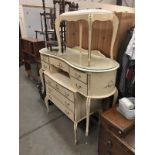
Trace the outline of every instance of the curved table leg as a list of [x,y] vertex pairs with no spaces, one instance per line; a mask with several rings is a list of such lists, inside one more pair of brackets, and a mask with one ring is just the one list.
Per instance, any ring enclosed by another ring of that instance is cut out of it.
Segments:
[[90,109],[90,105],[91,99],[89,98],[87,98],[86,103],[86,131],[85,135],[88,136],[89,130],[89,121]]
[[44,70],[41,68],[39,71],[40,76],[42,84],[42,93],[44,93],[45,89],[45,84],[44,83],[43,76]]
[[78,123],[76,122],[74,122],[74,141],[76,145],[77,143],[77,127]]
[[114,94],[112,106],[114,106],[116,103],[118,96],[118,89],[116,87],[116,90]]
[[47,111],[48,114],[49,112],[49,108],[48,101],[48,97],[46,96],[44,100],[46,105]]

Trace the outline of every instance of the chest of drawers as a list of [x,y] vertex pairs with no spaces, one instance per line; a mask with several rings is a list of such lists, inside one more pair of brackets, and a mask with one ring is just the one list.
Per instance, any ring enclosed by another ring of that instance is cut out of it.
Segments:
[[[114,107],[113,109],[111,109],[101,115],[101,121],[99,135],[99,140],[98,147],[99,155],[134,155],[135,153],[135,137],[134,122],[132,121],[130,121],[125,118],[118,113]],[[119,125],[120,124],[122,125]]]

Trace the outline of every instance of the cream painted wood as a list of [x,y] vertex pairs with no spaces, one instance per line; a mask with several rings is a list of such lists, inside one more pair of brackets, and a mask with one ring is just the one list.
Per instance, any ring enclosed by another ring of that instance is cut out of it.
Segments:
[[65,71],[65,72],[69,72],[69,68],[68,65],[61,60],[57,59],[57,60],[54,58],[50,58],[49,60],[50,64],[54,65],[56,67]]
[[[92,32],[92,26],[93,22],[97,20],[101,21],[105,21],[110,20],[112,22],[113,26],[112,43],[111,41],[110,55],[112,59],[113,57],[113,49],[117,33],[119,22],[118,17],[111,11],[109,11],[101,9],[102,10],[96,9],[85,9],[87,10],[83,10],[71,12],[67,12],[62,14],[57,18],[55,23],[57,38],[58,40],[59,54],[61,53],[61,42],[60,37],[59,28],[61,21],[77,21],[83,19],[81,20],[86,20],[88,23],[88,29],[89,27],[88,34],[88,58],[87,62],[88,66],[90,66],[91,56],[91,44],[92,36],[91,38]],[[79,31],[81,34],[82,29],[81,25],[80,27],[80,31]],[[79,35],[81,39],[81,35],[79,33]]]
[[70,77],[72,83],[75,88],[76,90],[77,88],[77,91],[85,96],[87,96],[88,95],[87,90],[87,85],[80,81],[72,77]]
[[50,95],[54,94],[55,97],[59,99],[62,103],[74,113],[74,103],[70,101],[70,100],[65,97],[60,93],[58,91],[51,87],[47,86],[47,90],[46,88],[48,94],[52,94]]
[[[74,123],[74,128],[75,144],[77,141],[77,137],[76,133],[78,122],[86,118],[86,136],[88,136],[89,130],[89,116],[98,109],[99,109],[102,101],[101,99],[114,95],[113,103],[116,102],[117,97],[118,93],[115,86],[116,78],[116,71],[120,65],[116,61],[101,55],[99,51],[95,50],[91,51],[91,45],[92,25],[95,20],[100,20],[105,21],[110,19],[113,24],[113,33],[111,45],[111,58],[113,58],[113,48],[116,37],[118,26],[118,20],[114,13],[110,11],[102,10],[85,10],[83,11],[77,11],[69,13],[65,13],[61,15],[57,18],[55,22],[56,26],[56,31],[59,48],[59,52],[51,51],[46,48],[39,50],[40,54],[49,57],[49,62],[50,70],[44,70],[45,82],[46,87],[47,91],[45,99],[45,103],[47,107],[47,110],[49,110],[48,104],[48,100],[50,100],[70,118]],[[79,47],[69,48],[67,47],[65,52],[61,54],[61,48],[59,30],[60,21],[64,20],[71,21],[77,21],[83,19],[88,21],[89,35],[89,46],[88,50],[81,49],[81,42],[83,30],[82,29],[82,25],[79,24],[80,28],[79,35],[80,43]],[[40,61],[44,64],[44,60]]]
[[49,64],[42,61],[41,64],[43,69],[45,70],[49,70]]
[[45,55],[41,55],[41,60],[47,63],[49,63],[49,57]]
[[63,105],[63,103],[58,99],[60,98],[56,98],[54,95],[48,94],[47,93],[48,99],[50,99],[63,113],[64,111],[65,115],[69,117],[73,122],[74,120],[74,116],[73,112],[72,112],[67,108]]
[[70,75],[74,77],[76,79],[85,83],[86,85],[87,83],[87,74],[85,72],[81,72],[77,70],[70,67]]

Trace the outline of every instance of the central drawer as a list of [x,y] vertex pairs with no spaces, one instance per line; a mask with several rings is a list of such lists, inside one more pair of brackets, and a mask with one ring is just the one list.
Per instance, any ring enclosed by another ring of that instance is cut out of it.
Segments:
[[65,112],[65,115],[69,117],[73,122],[74,120],[74,113],[72,112],[67,108],[66,108],[60,100],[54,96],[50,94],[47,94],[49,98],[64,114]]
[[50,56],[49,62],[50,60],[50,64],[54,65],[56,67],[65,71],[65,72],[69,72],[69,68],[67,64],[64,62],[58,59],[52,58]]
[[48,86],[46,86],[47,93],[54,96],[60,100],[63,105],[65,105],[66,108],[69,108],[74,114],[74,103],[70,101],[70,100],[65,97],[60,93],[53,88]]

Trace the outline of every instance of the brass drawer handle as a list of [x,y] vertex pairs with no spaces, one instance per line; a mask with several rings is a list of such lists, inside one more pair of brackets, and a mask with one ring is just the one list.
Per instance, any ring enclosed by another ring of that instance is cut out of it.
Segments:
[[57,83],[55,87],[57,91],[58,90],[59,90],[58,84]]
[[75,76],[77,79],[81,78],[81,75],[76,73],[75,72]]
[[68,116],[69,114],[69,113],[66,109],[65,112]]
[[110,140],[107,141],[107,145],[110,149],[112,146],[112,141]]
[[76,83],[77,90],[78,89],[80,89],[82,87]]
[[118,133],[121,137],[122,134],[122,131],[119,130]]

